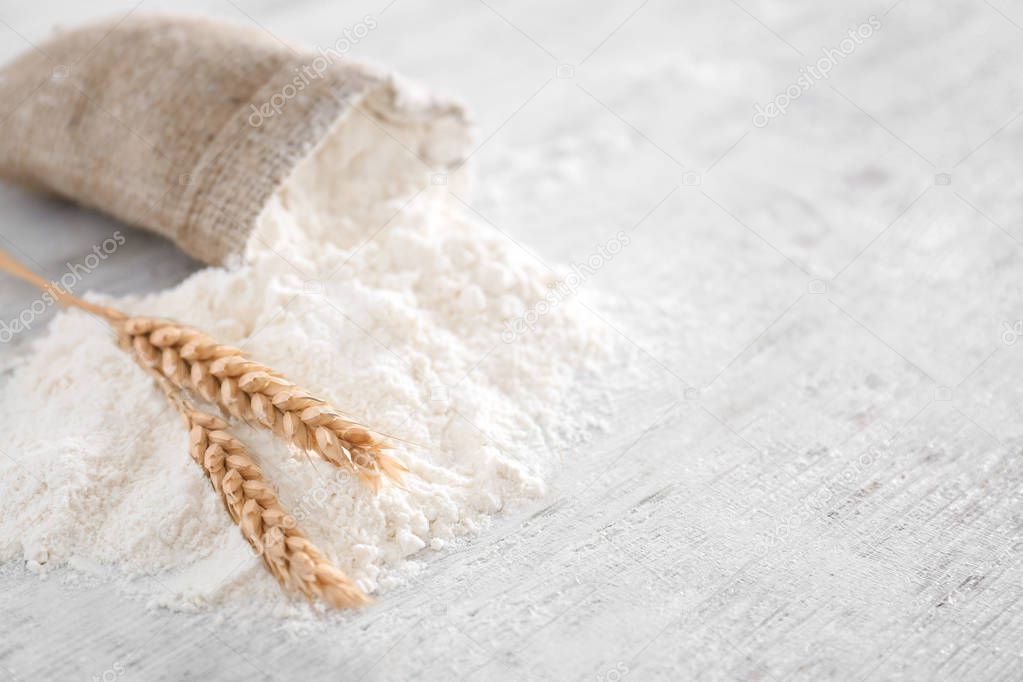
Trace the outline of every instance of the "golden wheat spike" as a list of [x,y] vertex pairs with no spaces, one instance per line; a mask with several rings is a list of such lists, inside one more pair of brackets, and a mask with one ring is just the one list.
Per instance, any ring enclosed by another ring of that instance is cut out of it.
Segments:
[[122,348],[135,356],[140,363],[158,373],[179,388],[190,391],[234,417],[266,428],[298,448],[308,451],[337,466],[350,467],[367,486],[377,492],[384,476],[398,482],[407,469],[400,461],[382,452],[389,447],[386,442],[336,408],[286,379],[279,373],[249,358],[239,349],[221,344],[202,331],[174,321],[144,316],[132,316],[113,308],[90,303],[60,289],[0,250],[0,268],[50,293],[64,305],[77,307],[104,318],[113,329]]
[[369,603],[369,598],[340,570],[333,565],[314,544],[310,542],[296,526],[294,518],[286,512],[243,443],[228,431],[228,424],[217,416],[198,410],[180,394],[179,389],[162,374],[149,369],[168,399],[181,415],[189,431],[189,452],[194,461],[202,467],[229,514],[251,546],[258,552],[267,568],[284,589],[300,592],[308,599],[320,599],[335,608],[354,608]]

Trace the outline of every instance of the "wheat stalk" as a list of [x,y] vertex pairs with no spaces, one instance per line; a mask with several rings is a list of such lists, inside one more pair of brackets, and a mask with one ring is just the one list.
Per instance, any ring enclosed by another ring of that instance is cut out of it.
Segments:
[[261,469],[252,459],[243,443],[227,431],[228,424],[219,417],[197,409],[179,393],[179,389],[155,369],[149,369],[169,400],[181,415],[189,431],[189,451],[192,459],[202,467],[231,517],[252,547],[259,553],[268,569],[285,589],[297,591],[309,599],[318,598],[335,608],[352,608],[368,603],[369,599],[346,575],[332,564],[313,543],[308,540],[295,525],[294,520],[283,508],[273,490],[264,478]]
[[261,425],[302,450],[313,452],[334,465],[351,467],[363,482],[376,491],[380,488],[382,474],[398,482],[407,468],[396,459],[382,452],[387,446],[382,440],[324,400],[317,398],[271,369],[249,358],[239,349],[219,343],[200,330],[169,320],[140,316],[130,316],[114,308],[92,304],[59,289],[0,250],[0,267],[48,292],[64,304],[81,308],[104,318],[112,326],[122,348],[135,354],[144,366],[152,369],[181,389],[190,390],[237,418]]

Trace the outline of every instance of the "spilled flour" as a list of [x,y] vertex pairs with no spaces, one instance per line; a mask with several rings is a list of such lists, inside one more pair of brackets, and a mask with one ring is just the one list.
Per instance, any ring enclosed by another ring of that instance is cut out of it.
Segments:
[[[379,123],[355,119],[297,172],[264,213],[245,256],[228,268],[205,268],[171,290],[139,298],[106,301],[130,312],[168,317],[197,326],[224,343],[236,345],[380,431],[395,436],[396,455],[410,467],[406,491],[389,484],[376,496],[340,470],[290,451],[264,432],[237,428],[301,528],[344,571],[371,593],[403,583],[421,569],[424,556],[484,527],[489,516],[521,500],[540,496],[563,450],[600,426],[604,392],[598,386],[600,369],[611,356],[608,329],[570,296],[551,295],[558,276],[491,226],[472,218],[448,189],[460,186],[458,177],[432,180]],[[308,609],[298,598],[284,596],[232,523],[201,470],[188,458],[184,428],[147,376],[118,349],[97,319],[73,310],[59,315],[30,355],[21,360],[0,398],[0,420],[10,458],[0,458],[0,560],[24,559],[38,572],[62,564],[157,579],[130,583],[154,604],[186,609],[258,603],[286,616]]]

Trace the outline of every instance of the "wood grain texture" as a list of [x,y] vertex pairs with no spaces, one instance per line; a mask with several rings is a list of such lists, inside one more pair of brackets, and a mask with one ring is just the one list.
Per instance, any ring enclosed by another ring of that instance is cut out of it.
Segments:
[[[607,434],[583,450],[561,453],[563,470],[543,500],[499,514],[492,527],[462,546],[425,556],[422,572],[410,586],[381,595],[375,606],[298,637],[250,623],[154,610],[104,581],[73,580],[62,570],[41,580],[14,562],[0,568],[0,679],[512,679],[516,680],[727,679],[1020,679],[1023,675],[1023,413],[1023,363],[1013,324],[1023,316],[1019,273],[1023,272],[1021,164],[1019,15],[1002,3],[790,5],[779,3],[644,3],[596,8],[582,2],[433,4],[401,0],[345,4],[195,3],[173,6],[254,22],[286,38],[326,43],[368,12],[381,24],[355,51],[464,97],[478,115],[482,145],[473,160],[482,181],[466,207],[547,262],[577,262],[621,228],[632,243],[584,284],[591,301],[614,294],[593,311],[616,329],[629,367],[605,378],[617,406]],[[92,215],[4,188],[0,194],[3,240],[52,277],[117,228],[129,235],[125,246],[84,280],[85,287],[120,294],[169,286],[197,267],[165,242]],[[753,103],[769,101],[872,14],[883,27],[765,127],[752,125]],[[45,33],[55,14],[22,5],[0,16],[31,42]],[[3,282],[0,320],[17,315],[32,295],[27,286]],[[7,367],[44,326],[46,316],[0,350]],[[57,14],[66,24],[101,11],[60,2]],[[23,47],[13,32],[2,56]],[[132,8],[108,2],[110,14]]]

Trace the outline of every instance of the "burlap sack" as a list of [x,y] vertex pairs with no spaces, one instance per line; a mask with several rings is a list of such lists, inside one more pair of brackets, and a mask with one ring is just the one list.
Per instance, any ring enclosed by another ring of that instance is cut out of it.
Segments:
[[61,195],[168,236],[194,257],[216,265],[242,250],[262,208],[297,166],[358,107],[368,107],[383,120],[414,123],[421,135],[401,143],[437,172],[459,165],[467,145],[450,143],[468,137],[450,132],[467,128],[461,107],[415,91],[366,66],[347,59],[337,50],[296,51],[258,28],[187,18],[144,16],[86,27],[57,35],[0,70],[0,177]]

